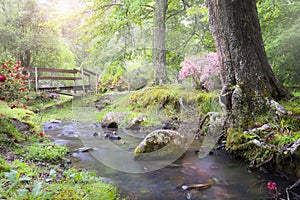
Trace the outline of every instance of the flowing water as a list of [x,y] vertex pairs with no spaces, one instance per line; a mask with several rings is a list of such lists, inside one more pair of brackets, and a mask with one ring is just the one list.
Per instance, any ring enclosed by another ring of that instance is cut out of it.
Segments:
[[[133,160],[133,151],[135,147],[144,137],[145,133],[138,131],[118,130],[118,135],[123,139],[119,140],[110,140],[104,137],[102,133],[106,131],[101,128],[98,124],[86,123],[65,122],[63,123],[48,123],[44,124],[44,128],[47,135],[56,143],[62,145],[67,145],[73,153],[71,157],[72,164],[78,167],[93,171],[102,177],[104,181],[116,184],[120,190],[122,196],[128,199],[149,200],[156,199],[163,200],[197,199],[201,200],[210,199],[272,199],[275,191],[269,191],[265,184],[269,181],[274,181],[280,186],[287,184],[285,180],[276,176],[272,176],[262,173],[261,174],[250,172],[244,163],[234,159],[221,150],[213,150],[203,158],[199,159],[199,155],[193,150],[189,150],[177,160],[171,160],[164,163],[161,161],[157,163],[153,162],[143,162]],[[199,184],[199,183],[210,184],[211,188],[201,189],[184,190],[186,185]]]

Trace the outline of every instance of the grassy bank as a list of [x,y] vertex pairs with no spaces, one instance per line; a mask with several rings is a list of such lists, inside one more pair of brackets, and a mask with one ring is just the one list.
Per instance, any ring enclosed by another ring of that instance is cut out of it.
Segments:
[[63,120],[66,119],[72,119],[72,107],[71,98],[66,96],[61,96],[54,100],[46,102],[38,101],[34,104],[28,106],[27,109],[21,108],[17,108],[11,109],[7,103],[0,101],[0,192],[0,199],[81,199],[118,199],[119,197],[116,187],[101,181],[101,179],[94,174],[86,171],[69,167],[66,155],[68,151],[66,147],[53,144],[42,131],[41,123],[53,119]]

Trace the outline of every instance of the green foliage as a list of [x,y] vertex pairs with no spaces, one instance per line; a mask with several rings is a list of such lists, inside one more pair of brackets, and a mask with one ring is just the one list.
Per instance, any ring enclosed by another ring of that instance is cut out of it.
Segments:
[[70,52],[70,46],[64,42],[59,32],[60,30],[55,27],[51,26],[48,20],[51,20],[53,11],[51,13],[49,10],[45,11],[40,2],[36,0],[26,0],[22,1],[16,0],[3,0],[1,3],[2,6],[0,10],[0,62],[3,62],[8,59],[17,59],[21,61],[23,67],[57,67],[55,68],[64,67],[74,67],[74,54]]
[[271,142],[273,144],[280,147],[283,147],[292,143],[296,141],[300,137],[296,138],[295,138],[293,134],[276,134],[274,138]]
[[112,90],[116,88],[116,89],[123,90],[126,88],[122,75],[124,75],[125,70],[122,63],[117,61],[104,69],[101,80],[99,90],[105,92],[108,90]]
[[27,146],[26,153],[27,151],[26,158],[28,159],[38,161],[58,162],[65,156],[68,151],[66,147],[57,145],[50,142],[44,142],[42,143],[36,143],[28,147]]
[[2,147],[2,144],[7,144],[5,145],[16,142],[20,142],[24,140],[25,138],[26,137],[22,137],[21,134],[13,124],[7,118],[1,117],[0,118],[0,125],[1,123],[0,130],[0,144]]
[[104,200],[109,199],[113,200],[114,199],[118,199],[117,191],[115,187],[106,183],[101,182],[98,178],[91,173],[84,171],[80,172],[73,168],[67,170],[64,174],[63,184],[66,186],[62,186],[62,184],[56,184],[49,190],[56,191],[53,199],[79,199],[77,200],[83,199],[87,199],[91,200],[95,199]]
[[5,172],[10,171],[10,165],[7,164],[5,159],[1,158],[0,159],[0,178],[1,176],[1,172]]
[[216,92],[212,92],[208,93],[198,93],[196,99],[197,97],[197,101],[200,108],[199,109],[202,113],[206,113],[214,111],[216,112],[220,112],[221,110],[218,99],[218,93]]
[[[91,67],[98,66],[97,71],[104,71],[116,62],[123,62],[132,61],[141,59],[150,64],[152,55],[152,42],[153,38],[152,34],[154,9],[155,1],[145,0],[130,1],[126,0],[122,0],[117,3],[113,3],[107,0],[92,0],[87,3],[87,12],[93,9],[81,30],[83,41],[89,42],[90,46],[87,58],[83,64]],[[166,24],[167,31],[166,38],[166,56],[169,79],[175,81],[178,77],[179,65],[185,55],[195,55],[207,48],[209,50],[214,50],[214,43],[208,27],[208,18],[204,0],[199,0],[190,2],[176,1],[168,1],[167,19]],[[130,69],[125,65],[125,69],[126,73],[130,73]],[[102,85],[106,84],[102,81]]]
[[267,0],[258,2],[258,11],[266,50],[269,60],[272,65],[274,71],[278,78],[285,84],[289,86],[300,85],[299,68],[300,40],[299,36],[300,24],[299,16],[300,18],[300,2],[295,0],[289,1],[277,1]]
[[[44,133],[37,133],[37,131],[32,131],[28,134],[19,132],[6,117],[21,119],[25,116],[27,120],[32,120],[36,114],[22,108],[10,109],[3,100],[0,104],[1,115],[0,120],[0,128],[1,140],[3,134],[10,136],[14,144],[18,135],[22,141],[19,145],[2,145],[2,140],[0,147],[0,156],[3,157],[7,155],[14,158],[14,161],[7,160],[0,158],[0,199],[91,199],[119,199],[116,187],[106,183],[102,182],[100,178],[96,177],[95,174],[77,170],[72,168],[71,169],[63,168],[65,161],[65,156],[67,152],[66,147],[54,144],[44,137]],[[59,163],[61,165],[52,165]]]
[[290,111],[294,114],[296,115],[300,115],[300,98],[295,98],[293,99],[289,100],[291,101],[283,101],[279,102],[286,108],[286,110]]
[[10,169],[5,173],[0,173],[3,175],[0,180],[0,198],[11,199],[83,199],[87,199],[91,200],[96,199],[111,199],[111,200],[119,198],[116,187],[103,182],[92,173],[84,171],[79,171],[73,168],[67,169],[59,168],[53,165],[49,165],[42,167],[41,163],[33,163],[29,164],[21,160],[17,160],[10,164],[7,164]]

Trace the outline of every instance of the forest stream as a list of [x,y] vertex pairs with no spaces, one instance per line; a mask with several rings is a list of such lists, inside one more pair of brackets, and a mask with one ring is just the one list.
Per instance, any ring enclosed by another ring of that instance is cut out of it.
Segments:
[[[199,157],[194,150],[188,150],[183,156],[171,163],[163,164],[158,167],[144,164],[134,160],[131,155],[134,149],[144,136],[141,131],[118,130],[118,136],[123,139],[117,140],[110,140],[100,134],[109,130],[103,130],[100,125],[90,123],[81,123],[70,121],[61,123],[45,123],[44,128],[46,133],[56,144],[65,145],[69,148],[71,153],[70,159],[74,166],[96,172],[98,176],[105,177],[103,180],[110,183],[116,184],[119,189],[122,196],[128,199],[148,200],[153,199],[167,200],[194,199],[218,199],[222,200],[227,199],[274,199],[275,190],[268,190],[267,183],[270,181],[277,183],[278,188],[286,188],[290,183],[283,177],[265,172],[251,172],[247,167],[246,163],[235,159],[222,150],[213,150],[203,158],[199,159]],[[186,189],[188,185],[205,184],[212,186],[204,189]]]

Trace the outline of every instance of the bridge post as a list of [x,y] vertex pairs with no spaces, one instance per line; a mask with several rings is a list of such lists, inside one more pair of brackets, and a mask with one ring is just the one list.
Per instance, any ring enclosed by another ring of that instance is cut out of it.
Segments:
[[31,75],[30,71],[27,72],[28,80],[28,86],[31,90],[31,82],[30,75]]
[[38,90],[38,70],[36,66],[35,68],[35,85],[36,93]]
[[84,94],[85,92],[84,79],[84,70],[82,66],[81,70],[82,82],[82,87]]
[[76,74],[75,73],[73,74],[74,78],[74,86],[73,89],[75,95],[76,93]]
[[95,76],[96,82],[95,80],[96,84],[96,95],[98,92],[98,78],[99,76],[97,72]]

